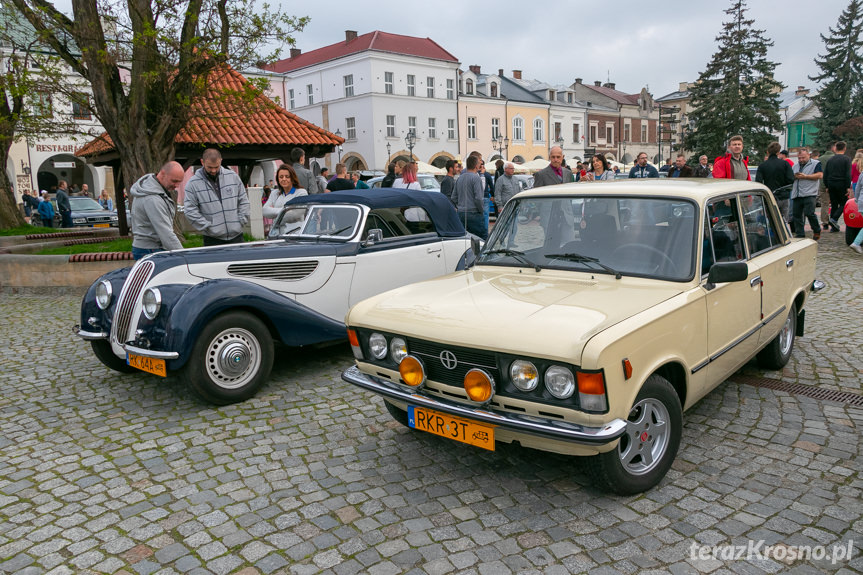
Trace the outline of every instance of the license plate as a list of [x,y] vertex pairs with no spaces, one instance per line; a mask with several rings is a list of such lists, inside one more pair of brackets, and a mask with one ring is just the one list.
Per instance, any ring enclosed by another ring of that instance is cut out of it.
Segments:
[[93,227],[102,228],[106,228],[110,227],[110,224],[108,223],[98,223],[93,225]]
[[166,363],[164,359],[151,358],[129,353],[127,353],[127,364],[133,367],[143,371],[163,377],[167,377],[166,368]]
[[410,427],[424,431],[460,442],[494,451],[495,447],[494,436],[494,428],[463,419],[414,406],[408,406],[408,421]]

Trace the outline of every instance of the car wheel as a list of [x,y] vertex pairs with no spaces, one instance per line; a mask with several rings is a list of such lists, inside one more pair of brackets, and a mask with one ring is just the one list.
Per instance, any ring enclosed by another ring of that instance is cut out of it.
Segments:
[[213,319],[202,331],[195,344],[191,356],[182,370],[192,389],[205,400],[218,405],[224,405],[241,401],[253,396],[269,375],[273,362],[273,342],[269,330],[259,318],[244,312],[228,312]]
[[623,495],[630,495],[645,491],[658,484],[668,471],[678,451],[682,430],[682,409],[679,398],[672,386],[664,377],[654,374],[647,379],[637,396],[627,418],[626,432],[620,439],[617,447],[609,452],[599,454],[588,459],[589,469],[596,483],[610,491]]
[[797,313],[796,304],[792,303],[789,313],[779,333],[764,349],[757,354],[757,361],[759,366],[764,369],[775,370],[780,369],[786,365],[790,359],[792,353],[796,330]]
[[384,404],[387,410],[393,419],[399,423],[406,427],[410,427],[408,421],[408,416],[406,411],[399,408],[394,405],[388,401],[384,400]]
[[111,348],[111,344],[106,340],[94,340],[90,341],[93,352],[100,362],[112,370],[124,373],[132,373],[140,371],[127,364],[125,360],[115,355]]

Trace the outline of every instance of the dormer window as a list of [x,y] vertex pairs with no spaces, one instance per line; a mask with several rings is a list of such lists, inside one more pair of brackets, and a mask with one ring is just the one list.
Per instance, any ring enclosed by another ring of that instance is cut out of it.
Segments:
[[498,97],[498,87],[497,83],[493,82],[490,85],[490,96],[493,97]]
[[548,96],[550,101],[554,101],[555,99],[556,94],[554,90],[549,90]]
[[473,80],[469,79],[465,82],[466,88],[466,92],[464,92],[468,95],[473,95],[474,91],[474,84]]

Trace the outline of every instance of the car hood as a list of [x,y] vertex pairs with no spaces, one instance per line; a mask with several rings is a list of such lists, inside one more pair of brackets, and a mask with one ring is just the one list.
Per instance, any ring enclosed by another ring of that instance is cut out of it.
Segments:
[[681,293],[684,288],[670,283],[626,277],[616,281],[611,275],[596,275],[548,270],[537,272],[524,268],[501,269],[485,266],[392,290],[359,303],[348,313],[347,324],[353,327],[363,327],[461,346],[547,357],[579,364],[583,348],[590,338],[604,329]]

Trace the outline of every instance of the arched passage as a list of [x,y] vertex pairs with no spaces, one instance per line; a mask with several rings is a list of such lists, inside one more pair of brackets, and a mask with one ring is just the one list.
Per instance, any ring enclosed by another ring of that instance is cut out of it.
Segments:
[[445,165],[448,160],[454,160],[455,158],[450,154],[446,152],[439,152],[432,157],[429,163],[434,166],[443,169],[445,168]]
[[355,152],[351,152],[344,156],[343,156],[341,161],[346,165],[348,171],[364,170],[368,169],[368,165],[364,158],[359,154]]

